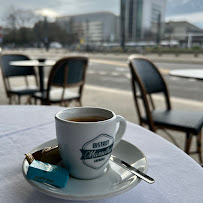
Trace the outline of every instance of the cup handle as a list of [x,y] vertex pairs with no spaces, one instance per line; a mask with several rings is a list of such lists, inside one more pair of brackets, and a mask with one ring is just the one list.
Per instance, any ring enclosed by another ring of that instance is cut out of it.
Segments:
[[119,121],[119,127],[116,133],[115,139],[114,143],[113,148],[117,145],[122,138],[126,130],[127,125],[126,121],[122,116],[118,115],[117,116],[116,120],[117,124]]

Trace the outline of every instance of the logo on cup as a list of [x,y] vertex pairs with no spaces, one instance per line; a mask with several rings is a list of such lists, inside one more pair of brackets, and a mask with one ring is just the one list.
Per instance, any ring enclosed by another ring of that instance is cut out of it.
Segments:
[[81,150],[82,155],[81,159],[85,165],[94,169],[98,169],[102,167],[109,159],[113,148],[114,141],[113,137],[110,136],[106,134],[102,134],[84,144]]

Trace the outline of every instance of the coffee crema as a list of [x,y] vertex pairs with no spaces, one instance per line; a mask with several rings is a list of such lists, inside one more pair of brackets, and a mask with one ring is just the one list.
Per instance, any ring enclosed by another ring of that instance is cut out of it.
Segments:
[[79,122],[97,122],[107,120],[107,118],[98,116],[87,116],[89,117],[84,117],[70,118],[64,119],[68,121]]

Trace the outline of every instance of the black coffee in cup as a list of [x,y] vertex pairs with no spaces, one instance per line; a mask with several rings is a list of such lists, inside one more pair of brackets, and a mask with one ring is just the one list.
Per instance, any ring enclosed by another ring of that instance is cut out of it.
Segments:
[[106,120],[108,118],[96,116],[89,116],[87,117],[83,117],[73,118],[69,118],[65,120],[76,122],[97,122]]

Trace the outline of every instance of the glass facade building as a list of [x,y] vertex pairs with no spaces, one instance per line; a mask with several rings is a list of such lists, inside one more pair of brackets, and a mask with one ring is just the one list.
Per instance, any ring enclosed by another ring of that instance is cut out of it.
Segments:
[[134,41],[137,39],[139,39],[141,34],[142,18],[143,0],[125,0],[125,11],[120,11],[125,13],[125,32],[126,40],[129,41]]
[[122,2],[125,2],[125,6],[124,10],[121,9],[121,13],[123,12],[125,17],[125,37],[126,41],[136,41],[141,40],[145,38],[145,33],[149,32],[152,28],[153,23],[158,23],[159,18],[159,14],[161,16],[161,20],[163,23],[165,16],[165,12],[167,0],[125,0]]

